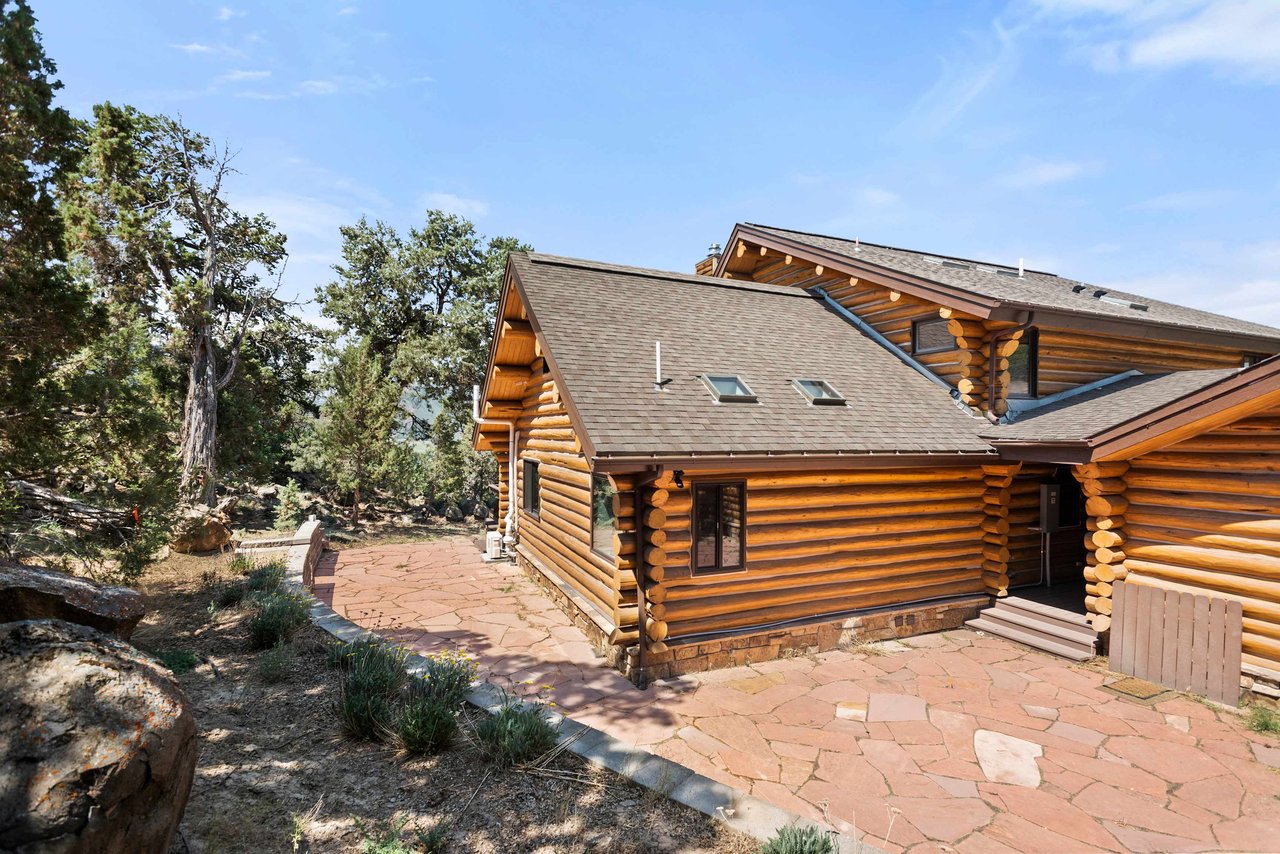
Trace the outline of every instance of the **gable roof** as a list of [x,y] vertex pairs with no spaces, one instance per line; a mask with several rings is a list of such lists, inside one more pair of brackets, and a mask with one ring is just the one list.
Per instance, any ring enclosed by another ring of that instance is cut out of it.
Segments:
[[[855,274],[887,277],[900,289],[985,318],[1014,319],[1020,311],[1035,310],[1038,324],[1087,327],[1091,324],[1111,327],[1115,332],[1136,337],[1152,337],[1153,327],[1179,330],[1178,338],[1273,353],[1280,352],[1280,329],[1116,290],[1091,285],[1049,273],[1029,270],[1019,277],[1017,268],[763,225],[746,223],[736,225],[729,246],[742,239],[786,251],[791,249]],[[722,272],[730,253],[726,252],[718,272]],[[1130,307],[1133,302],[1146,308]]]
[[1005,458],[1067,463],[1109,458],[1126,458],[1149,448],[1171,443],[1280,403],[1280,355],[1244,369],[1200,370],[1131,377],[1027,412],[1010,424],[991,425],[982,433]]
[[[986,423],[959,408],[946,391],[915,372],[809,294],[790,288],[614,265],[534,253],[512,253],[509,269],[573,416],[598,461],[652,462],[672,459],[830,457],[881,455],[994,454],[978,434]],[[699,376],[729,373],[741,377],[758,398],[759,403],[718,403]],[[792,379],[825,379],[848,399],[847,406],[814,406],[792,385]],[[655,390],[655,341],[662,341],[662,374],[671,380],[662,392]]]

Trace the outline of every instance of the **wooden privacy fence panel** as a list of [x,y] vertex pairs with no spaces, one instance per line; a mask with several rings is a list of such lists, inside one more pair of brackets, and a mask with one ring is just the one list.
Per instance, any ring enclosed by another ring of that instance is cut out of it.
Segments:
[[1235,706],[1239,700],[1242,650],[1242,609],[1241,602],[1220,597],[1117,581],[1113,587],[1114,606],[1110,644],[1110,666],[1111,670]]

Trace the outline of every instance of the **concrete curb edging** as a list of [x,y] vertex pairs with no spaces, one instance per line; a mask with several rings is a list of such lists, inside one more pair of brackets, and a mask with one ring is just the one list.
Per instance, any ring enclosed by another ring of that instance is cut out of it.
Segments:
[[[561,743],[571,740],[567,750],[595,765],[604,767],[643,787],[722,822],[733,829],[762,841],[771,838],[786,825],[813,826],[831,835],[839,854],[887,854],[881,849],[700,774],[687,767],[546,708],[548,720],[559,729]],[[347,643],[380,636],[344,618],[312,594],[302,583],[312,531],[304,535],[301,529],[290,545],[284,583],[290,591],[308,597],[313,624],[338,640]],[[487,682],[480,682],[467,694],[467,702],[479,709],[493,714],[509,701],[525,703]],[[418,673],[426,666],[425,656],[409,652],[406,671]],[[261,555],[269,549],[248,549]]]

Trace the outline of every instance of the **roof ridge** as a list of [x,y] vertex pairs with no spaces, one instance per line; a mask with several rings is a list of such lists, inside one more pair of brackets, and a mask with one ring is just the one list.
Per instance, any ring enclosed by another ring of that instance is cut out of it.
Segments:
[[[939,253],[882,244],[856,239],[859,245],[900,252],[904,252],[926,257],[936,258],[1009,270],[1017,270],[1014,265]],[[834,235],[769,225],[761,223],[742,222],[742,225],[779,231],[852,243],[855,239]],[[1040,270],[1023,269],[1025,273],[1031,273],[1060,279],[1065,278],[1058,274]]]
[[751,282],[648,268],[614,264],[566,256],[551,255],[546,253],[529,252],[524,253],[532,263],[570,268],[592,270],[636,277],[669,281],[779,296],[807,299],[817,298],[800,289],[757,282]]

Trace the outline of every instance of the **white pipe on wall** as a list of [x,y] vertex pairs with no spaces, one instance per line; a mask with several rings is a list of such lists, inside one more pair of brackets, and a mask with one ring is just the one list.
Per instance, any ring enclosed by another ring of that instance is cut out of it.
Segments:
[[518,524],[517,503],[517,452],[518,434],[514,420],[486,419],[480,416],[480,385],[473,385],[473,420],[479,425],[504,426],[508,431],[509,452],[508,469],[508,509],[504,524],[505,532],[504,543],[508,550],[515,544],[515,536]]

